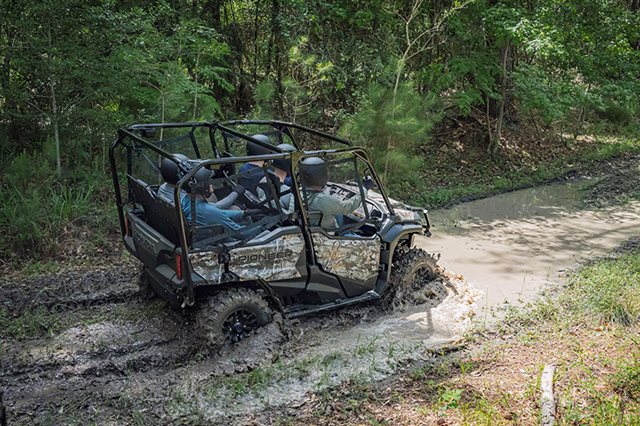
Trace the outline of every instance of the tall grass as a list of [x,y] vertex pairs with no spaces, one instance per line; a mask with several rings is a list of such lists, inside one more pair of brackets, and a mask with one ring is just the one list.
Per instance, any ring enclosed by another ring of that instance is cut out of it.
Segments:
[[8,170],[4,184],[0,188],[0,196],[3,201],[0,207],[0,250],[3,259],[20,258],[27,260],[38,260],[55,256],[65,243],[65,237],[73,234],[83,227],[85,238],[103,237],[109,230],[115,228],[115,216],[108,176],[102,173],[89,172],[75,176],[73,180],[59,182],[54,179],[48,163],[21,154]]
[[640,321],[640,251],[635,251],[613,259],[600,261],[583,268],[570,280],[568,290],[561,296],[561,302],[570,311],[576,313],[583,312],[594,316],[601,321],[630,325]]

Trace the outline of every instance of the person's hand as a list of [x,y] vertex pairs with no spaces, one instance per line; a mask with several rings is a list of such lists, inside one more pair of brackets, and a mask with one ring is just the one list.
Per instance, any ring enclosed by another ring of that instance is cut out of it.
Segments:
[[363,185],[365,189],[370,190],[374,185],[374,181],[372,177],[370,176],[365,176],[362,181]]
[[234,187],[233,192],[237,193],[238,195],[242,195],[246,190],[243,186],[238,184]]

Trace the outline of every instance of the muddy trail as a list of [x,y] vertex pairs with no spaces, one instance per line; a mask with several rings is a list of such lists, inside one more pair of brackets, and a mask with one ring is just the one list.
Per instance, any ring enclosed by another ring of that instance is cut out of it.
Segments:
[[[174,312],[161,300],[144,298],[138,289],[139,267],[130,266],[82,273],[66,273],[0,284],[0,299],[3,303],[0,387],[4,390],[11,424],[77,424],[96,421],[100,424],[176,424],[224,423],[260,410],[266,406],[302,402],[308,393],[357,377],[372,379],[390,374],[398,363],[416,358],[424,347],[437,347],[439,342],[449,342],[455,333],[461,334],[472,317],[473,293],[454,277],[442,281],[456,293],[455,297],[408,309],[403,313],[390,313],[377,303],[287,322],[276,321],[251,338],[212,355],[194,333],[192,315]],[[418,339],[380,338],[387,332],[402,328],[408,337],[412,333],[406,322],[423,331]],[[456,331],[445,325],[444,319],[456,314],[460,316]],[[438,320],[434,321],[433,308],[440,311]],[[466,310],[457,309],[459,304],[466,306]]]
[[[285,411],[289,413],[345,383],[380,380],[413,363],[428,359],[461,339],[479,317],[483,308],[530,298],[582,258],[603,253],[640,232],[640,204],[628,197],[640,188],[636,163],[632,162],[620,167],[607,167],[600,176],[575,176],[566,182],[509,193],[433,212],[434,237],[417,241],[417,245],[442,255],[441,263],[449,270],[436,284],[444,297],[391,311],[375,303],[289,321],[276,320],[251,338],[213,354],[204,348],[194,332],[193,315],[173,311],[162,301],[147,298],[138,291],[139,266],[134,262],[83,272],[73,272],[0,282],[0,384],[8,410],[10,425],[107,424],[246,424],[256,418],[261,423],[275,423]],[[622,181],[626,190],[618,191]]]

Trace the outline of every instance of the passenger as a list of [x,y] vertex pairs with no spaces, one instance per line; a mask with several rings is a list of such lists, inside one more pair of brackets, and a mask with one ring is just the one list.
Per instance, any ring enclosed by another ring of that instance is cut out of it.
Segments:
[[[172,156],[176,158],[183,164],[183,169],[175,162],[168,158],[163,158],[160,166],[161,175],[165,182],[157,189],[157,196],[164,201],[170,204],[174,205],[174,196],[175,186],[180,179],[185,173],[190,166],[188,163],[188,157],[183,154],[176,153]],[[182,189],[181,196],[186,192]]]
[[[312,226],[316,226],[320,225],[323,229],[330,231],[334,231],[338,229],[337,216],[341,219],[343,215],[347,215],[353,213],[362,203],[360,193],[347,200],[342,200],[322,192],[328,181],[328,168],[326,162],[322,159],[318,157],[308,157],[300,163],[300,175],[303,187],[306,193],[308,208],[310,212],[320,212],[322,215],[321,219],[314,220],[312,217]],[[373,187],[373,180],[368,176],[363,179],[364,193],[366,195],[369,189]]]
[[[263,169],[265,162],[261,160],[246,162],[240,169],[240,173],[241,175],[238,181],[244,188],[257,195],[256,189],[260,181],[265,175]],[[247,143],[247,156],[255,156],[271,154],[275,152],[263,146],[253,142],[249,141]],[[260,134],[256,134],[251,137],[267,144],[271,144],[270,140],[266,135]]]
[[[191,166],[188,162],[190,160],[183,154],[177,153],[172,155],[181,161],[181,167],[175,162],[168,158],[164,158],[161,163],[161,175],[165,181],[158,189],[157,196],[166,202],[172,205],[174,204],[174,197],[175,185]],[[217,208],[224,209],[229,209],[236,200],[238,196],[244,192],[244,188],[238,184],[231,193],[221,200],[217,201],[215,194],[212,193],[208,201],[214,203]],[[180,197],[184,196],[186,192],[183,186]]]
[[[206,226],[219,225],[223,227],[225,231],[230,231],[231,238],[249,238],[258,234],[260,230],[255,228],[243,229],[244,227],[237,223],[241,219],[249,217],[258,212],[255,210],[227,210],[218,208],[215,204],[208,203],[207,198],[211,195],[212,189],[210,183],[211,173],[207,168],[202,168],[197,171],[193,177],[192,186],[189,186],[189,191],[195,191],[196,216],[195,220],[197,226]],[[192,222],[191,199],[192,195],[188,193],[181,197],[181,206],[184,216],[190,224]]]
[[[292,213],[294,210],[294,198],[291,192],[291,159],[288,158],[273,160],[273,167],[271,172],[279,184],[276,189],[280,195],[285,192],[288,192],[279,198],[283,213],[288,214]],[[297,151],[295,147],[289,144],[281,144],[276,147],[285,152],[292,152]],[[257,187],[257,194],[260,201],[265,201],[269,198],[265,192],[261,187]],[[260,180],[260,184],[267,183],[267,175]],[[276,208],[275,202],[271,202],[270,205],[272,208]]]

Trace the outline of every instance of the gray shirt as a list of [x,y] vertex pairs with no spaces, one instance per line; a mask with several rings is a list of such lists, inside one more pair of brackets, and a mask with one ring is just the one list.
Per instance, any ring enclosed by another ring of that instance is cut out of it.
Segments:
[[[295,204],[295,200],[291,192],[280,197],[280,201],[282,212],[286,214],[290,214],[294,212]],[[260,201],[266,201],[268,197],[264,190],[258,186],[257,189],[257,195]],[[290,190],[290,187],[284,184],[280,186],[279,192],[282,193]],[[275,200],[271,200],[269,204],[271,208],[277,209],[277,206],[275,204]],[[265,176],[259,183],[267,183],[267,178]]]
[[[307,196],[308,204],[310,213],[317,212],[323,214],[321,219],[315,216],[311,216],[311,225],[316,226],[320,225],[324,230],[335,230],[339,228],[335,217],[341,215],[347,215],[352,213],[360,206],[362,201],[359,193],[344,201],[323,192],[309,192]],[[364,189],[365,197],[368,190]]]
[[[170,204],[174,205],[174,197],[175,185],[165,182],[158,188],[157,192],[157,196],[164,201]],[[181,192],[181,196],[187,193],[183,189]]]

